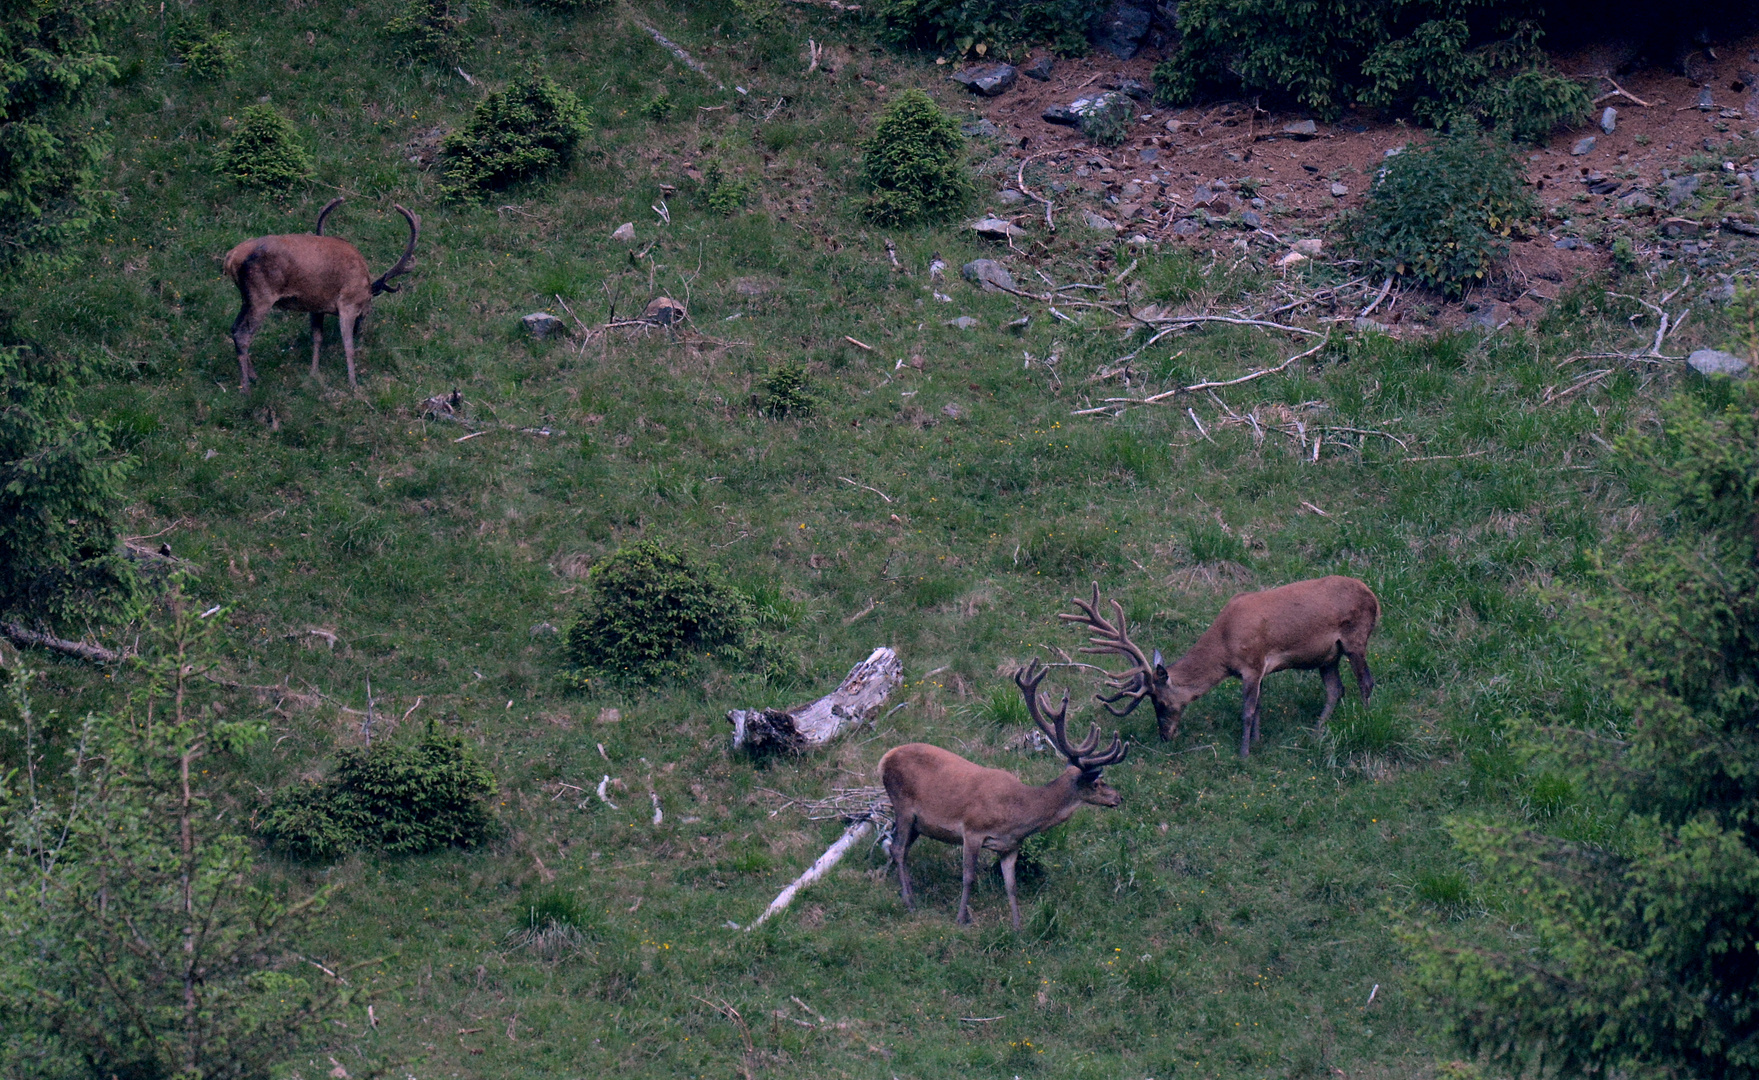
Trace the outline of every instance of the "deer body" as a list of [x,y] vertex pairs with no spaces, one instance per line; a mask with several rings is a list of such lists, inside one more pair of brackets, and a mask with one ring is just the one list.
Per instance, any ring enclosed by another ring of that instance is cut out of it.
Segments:
[[376,281],[357,247],[337,238],[321,235],[325,218],[342,200],[336,199],[321,210],[313,234],[288,234],[259,237],[240,243],[224,257],[224,271],[238,286],[243,304],[231,330],[240,366],[242,389],[248,389],[255,372],[249,357],[250,345],[271,308],[310,313],[312,340],[312,375],[318,375],[324,315],[336,315],[342,335],[350,385],[356,385],[355,336],[359,321],[369,311],[373,296],[396,289],[388,284],[389,279],[407,271],[419,232],[419,218],[400,206],[395,207],[408,221],[412,232],[402,259]]
[[1082,745],[1069,746],[1064,729],[1068,697],[1049,723],[1043,718],[1036,690],[1044,674],[1032,668],[1016,675],[1035,722],[1070,763],[1060,776],[1043,786],[1028,785],[1006,771],[977,765],[950,751],[918,742],[893,748],[882,757],[878,768],[896,817],[890,853],[898,868],[902,898],[909,909],[914,907],[907,855],[918,835],[963,847],[963,889],[956,922],[970,923],[969,899],[981,850],[998,853],[1014,929],[1020,928],[1015,869],[1020,847],[1027,837],[1064,823],[1084,804],[1115,807],[1122,799],[1101,777],[1103,766],[1123,760],[1128,750],[1116,736],[1105,754],[1093,754],[1099,734],[1096,726]]
[[1265,676],[1284,669],[1319,670],[1327,698],[1317,723],[1322,729],[1344,694],[1339,665],[1348,659],[1364,702],[1370,699],[1374,684],[1366,656],[1367,644],[1380,619],[1379,599],[1365,583],[1350,577],[1330,576],[1234,596],[1189,650],[1169,668],[1156,651],[1150,660],[1129,639],[1121,607],[1114,600],[1115,622],[1099,616],[1097,583],[1092,601],[1075,601],[1083,614],[1059,616],[1094,628],[1092,653],[1115,652],[1134,658],[1137,667],[1112,681],[1121,692],[1101,699],[1109,703],[1129,696],[1131,703],[1116,715],[1127,715],[1145,696],[1153,702],[1161,738],[1170,740],[1177,732],[1184,707],[1229,677],[1241,678],[1243,687],[1241,755],[1246,757],[1259,735],[1261,683]]

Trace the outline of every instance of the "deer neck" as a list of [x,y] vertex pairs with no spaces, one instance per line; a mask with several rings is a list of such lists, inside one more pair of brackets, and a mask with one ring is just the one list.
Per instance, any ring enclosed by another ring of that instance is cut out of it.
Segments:
[[1084,802],[1077,785],[1082,770],[1071,765],[1058,777],[1045,785],[1034,788],[1037,813],[1022,836],[1035,834],[1057,826],[1070,818]]
[[1201,696],[1235,673],[1227,663],[1226,649],[1218,636],[1214,636],[1212,630],[1206,632],[1185,654],[1168,669],[1168,681],[1189,701]]

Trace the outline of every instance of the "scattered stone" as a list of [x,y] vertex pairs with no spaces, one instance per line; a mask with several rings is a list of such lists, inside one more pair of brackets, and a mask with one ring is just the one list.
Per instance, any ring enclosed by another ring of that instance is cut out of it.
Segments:
[[1669,209],[1674,209],[1693,198],[1702,183],[1697,175],[1685,175],[1668,178],[1662,185],[1663,199]]
[[1030,325],[1031,321],[1031,317],[1027,315],[1012,321],[1007,324],[1007,329],[1013,332],[1017,335],[1023,335],[1026,330]]
[[668,297],[660,296],[649,302],[642,315],[642,320],[655,325],[668,327],[682,322],[686,317],[687,313],[683,305]]
[[1661,228],[1663,235],[1671,239],[1693,239],[1702,234],[1702,224],[1691,219],[1674,217],[1664,221]]
[[1292,267],[1306,261],[1309,261],[1309,257],[1298,251],[1292,250],[1283,255],[1278,261],[1277,265],[1285,269]]
[[1619,198],[1618,203],[1621,208],[1628,213],[1645,213],[1653,211],[1656,205],[1655,200],[1649,195],[1642,191],[1633,191]]
[[1571,148],[1571,156],[1583,156],[1593,151],[1596,144],[1596,137],[1589,136],[1580,140]]
[[1738,219],[1729,218],[1724,220],[1720,226],[1725,230],[1747,236],[1759,237],[1759,225]]
[[1687,361],[1688,365],[1703,375],[1725,375],[1734,377],[1745,375],[1749,367],[1748,362],[1739,357],[1723,351],[1711,349],[1701,349],[1690,354]]
[[565,326],[564,321],[558,317],[546,312],[535,312],[522,317],[521,322],[534,339],[545,339],[563,330]]
[[965,264],[961,269],[962,277],[986,291],[1013,290],[1017,287],[1007,268],[997,261],[989,259],[978,259]]
[[1175,236],[1187,238],[1197,235],[1202,231],[1201,225],[1192,218],[1183,218],[1173,224],[1171,231]]
[[1604,134],[1610,135],[1616,132],[1618,112],[1616,108],[1609,106],[1604,109],[1599,124]]
[[547,622],[540,622],[529,629],[529,636],[534,637],[542,637],[555,636],[558,632],[557,628],[553,625]]
[[1554,248],[1560,250],[1576,250],[1581,249],[1592,250],[1593,245],[1577,238],[1566,237],[1558,240],[1554,244]]
[[991,97],[1001,95],[1016,83],[1019,71],[1016,67],[1006,64],[990,64],[954,73],[947,77],[952,81],[958,82],[974,92]]
[[1134,181],[1129,181],[1124,184],[1120,190],[1120,198],[1128,200],[1136,200],[1140,198],[1143,192],[1141,185]]
[[1054,105],[1047,108],[1041,115],[1042,120],[1049,123],[1067,126],[1079,126],[1081,116],[1071,106],[1059,105]]
[[1717,109],[1714,101],[1712,89],[1708,84],[1701,88],[1694,107],[1702,111],[1713,111]]
[[1125,0],[1115,0],[1101,15],[1094,25],[1089,38],[1093,44],[1121,60],[1133,60],[1149,30],[1152,22],[1152,12]]
[[1026,201],[1026,196],[1021,192],[1012,188],[1003,188],[997,195],[998,201],[1005,205],[1018,205]]
[[1263,223],[1262,218],[1258,213],[1252,210],[1246,210],[1241,213],[1240,218],[1242,223],[1249,228],[1256,229],[1261,228]]
[[633,223],[623,223],[612,232],[611,237],[614,241],[625,243],[634,243],[636,239],[635,230]]
[[1170,119],[1165,123],[1164,127],[1167,132],[1175,135],[1179,133],[1183,128],[1193,126],[1190,122],[1178,119]]
[[1463,325],[1463,329],[1491,332],[1501,328],[1513,319],[1514,313],[1508,304],[1497,300],[1481,306],[1467,317]]
[[938,302],[945,303],[952,303],[953,299],[949,296],[936,291],[932,293],[933,299]]
[[974,223],[972,227],[980,236],[1005,241],[1017,236],[1025,236],[1024,230],[999,217],[988,216]]
[[621,714],[619,709],[612,707],[605,707],[600,710],[595,719],[595,724],[608,724],[619,723],[622,719]]
[[1146,101],[1151,97],[1153,88],[1137,79],[1125,78],[1115,83],[1107,85],[1107,88],[1122,93],[1131,98],[1138,101]]
[[1705,295],[1710,302],[1717,304],[1723,304],[1731,302],[1735,296],[1737,291],[1733,276],[1726,274],[1717,274],[1718,283],[1708,290]]
[[1146,235],[1138,233],[1127,238],[1125,242],[1128,247],[1135,248],[1145,248],[1151,245],[1152,241]]
[[1383,157],[1389,159],[1398,156],[1403,153],[1403,147],[1393,147],[1383,152]]
[[1292,246],[1294,251],[1298,252],[1310,258],[1316,257],[1323,251],[1323,240],[1316,238],[1305,238],[1295,241]]
[[1330,192],[1333,197],[1340,198],[1347,197],[1350,193],[1349,188],[1340,182],[1335,182],[1330,185]]
[[950,418],[955,420],[959,419],[965,415],[965,410],[960,406],[953,402],[947,402],[941,409],[942,414]]
[[1091,210],[1083,210],[1083,221],[1090,230],[1116,233],[1121,228],[1117,224],[1103,216]]
[[1139,160],[1145,164],[1153,164],[1158,161],[1159,151],[1157,147],[1150,146],[1144,148],[1139,151]]
[[1056,62],[1051,55],[1046,54],[1033,59],[1020,69],[1022,74],[1039,81],[1049,81]]
[[987,118],[980,118],[975,120],[966,122],[961,125],[961,130],[964,135],[971,138],[990,137],[996,137],[1000,135],[1000,128]]
[[961,316],[945,323],[945,325],[951,326],[963,330],[967,330],[972,329],[980,325],[979,321],[972,317],[968,316]]
[[1603,179],[1588,181],[1588,189],[1591,194],[1600,195],[1608,195],[1614,193],[1623,185],[1619,179]]
[[1317,136],[1317,125],[1311,118],[1286,125],[1282,129],[1283,134],[1303,141]]

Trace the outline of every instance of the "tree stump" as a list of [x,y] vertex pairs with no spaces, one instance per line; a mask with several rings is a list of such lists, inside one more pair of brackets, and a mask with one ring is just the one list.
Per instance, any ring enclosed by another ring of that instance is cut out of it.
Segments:
[[729,710],[727,720],[733,727],[733,748],[753,751],[782,750],[801,752],[828,743],[846,731],[870,721],[902,682],[902,665],[892,648],[881,646],[853,668],[835,691],[814,701],[787,709]]

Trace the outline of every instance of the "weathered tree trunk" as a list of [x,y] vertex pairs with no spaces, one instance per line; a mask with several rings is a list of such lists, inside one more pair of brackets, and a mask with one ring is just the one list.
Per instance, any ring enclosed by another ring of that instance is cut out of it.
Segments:
[[860,726],[872,718],[902,682],[901,664],[892,648],[882,646],[853,668],[834,692],[809,703],[786,709],[730,710],[726,717],[734,729],[733,748],[754,750],[780,749],[798,752],[828,743],[845,731]]
[[5,622],[0,624],[0,634],[20,647],[37,647],[44,648],[93,663],[115,663],[123,658],[117,653],[99,646],[59,638],[49,634],[30,630],[17,623]]

